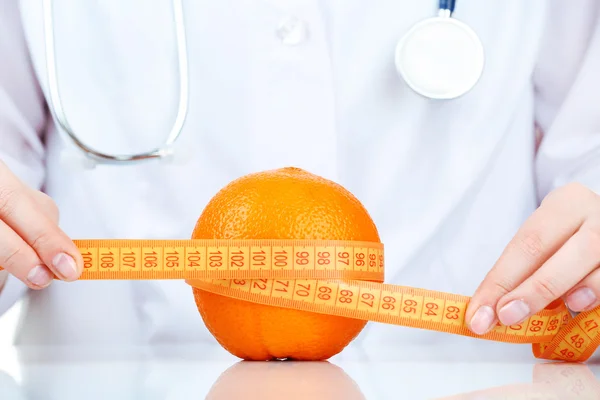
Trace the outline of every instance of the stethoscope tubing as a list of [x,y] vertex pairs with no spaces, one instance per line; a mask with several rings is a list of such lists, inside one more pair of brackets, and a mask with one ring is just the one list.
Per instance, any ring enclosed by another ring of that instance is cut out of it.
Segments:
[[128,155],[114,155],[103,153],[82,142],[75,134],[67,118],[61,99],[57,74],[57,66],[55,52],[52,0],[43,0],[44,17],[45,49],[50,107],[61,129],[84,154],[93,160],[105,164],[118,164],[162,158],[172,154],[172,147],[181,134],[188,110],[189,94],[188,60],[185,27],[181,0],[172,0],[174,15],[178,56],[179,88],[179,100],[178,111],[173,124],[163,146],[146,152]]
[[450,11],[448,12],[453,13],[455,8],[455,5],[456,1],[454,0],[440,0],[439,3],[439,9],[440,11],[445,10]]
[[[178,59],[179,87],[178,110],[172,126],[163,145],[152,150],[135,154],[108,154],[95,149],[81,141],[74,132],[68,120],[60,95],[55,52],[55,43],[52,4],[52,0],[43,0],[46,61],[50,109],[56,120],[60,129],[81,152],[85,155],[89,165],[98,163],[105,164],[130,164],[136,162],[156,159],[173,158],[173,145],[180,136],[188,113],[189,93],[189,79],[187,45],[182,0],[172,0]],[[439,0],[438,7],[438,17],[423,22],[437,21],[442,20],[462,29],[478,44],[475,56],[475,62],[483,63],[483,50],[475,33],[464,24],[456,21],[452,17],[456,4],[456,0]],[[413,27],[397,45],[395,61],[399,72],[414,91],[426,97],[434,99],[447,99],[454,98],[469,90],[469,86],[456,93],[436,93],[414,84],[406,75],[398,60],[400,52],[407,36],[416,28],[422,26],[421,22]]]

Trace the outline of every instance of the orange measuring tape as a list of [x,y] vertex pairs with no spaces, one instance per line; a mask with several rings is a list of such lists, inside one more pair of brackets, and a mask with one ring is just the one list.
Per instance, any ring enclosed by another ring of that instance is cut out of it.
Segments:
[[508,343],[531,343],[535,358],[570,361],[586,361],[600,344],[600,308],[579,314],[573,319],[564,303],[559,299],[518,326],[498,326],[484,336],[474,335],[465,324],[465,313],[470,297],[384,283],[384,249],[381,243],[347,241],[308,240],[221,240],[217,239],[165,240],[74,240],[83,257],[84,269],[80,280],[140,280],[183,279],[194,287],[225,296],[256,303],[396,325],[425,329]]

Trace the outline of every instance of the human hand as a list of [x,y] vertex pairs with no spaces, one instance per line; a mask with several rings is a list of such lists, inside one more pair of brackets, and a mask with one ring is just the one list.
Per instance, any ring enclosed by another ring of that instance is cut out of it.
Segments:
[[485,334],[499,322],[506,326],[518,324],[544,308],[557,298],[563,298],[572,311],[579,312],[594,308],[600,304],[600,233],[600,196],[582,185],[573,183],[560,188],[549,194],[542,202],[540,206],[526,221],[516,234],[472,297],[465,315],[465,320],[472,331],[477,334]]
[[58,210],[54,202],[44,193],[30,189],[15,176],[0,159],[0,266],[33,289],[41,289],[49,286],[55,276],[66,281],[72,281],[78,279],[81,273],[83,264],[82,257],[76,246],[64,232],[58,227]]

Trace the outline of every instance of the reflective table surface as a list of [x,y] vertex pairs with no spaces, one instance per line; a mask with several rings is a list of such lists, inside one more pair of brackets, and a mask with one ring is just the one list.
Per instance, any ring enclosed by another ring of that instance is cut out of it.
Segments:
[[326,362],[248,362],[238,360],[217,345],[208,344],[204,346],[153,347],[149,348],[24,348],[16,347],[0,348],[0,399],[30,400],[133,399],[285,399],[470,399],[600,399],[600,365],[593,362],[582,364],[554,363],[533,358],[528,351],[508,352],[500,351],[491,356],[475,351],[416,347],[388,348],[366,352],[362,349],[349,348]]

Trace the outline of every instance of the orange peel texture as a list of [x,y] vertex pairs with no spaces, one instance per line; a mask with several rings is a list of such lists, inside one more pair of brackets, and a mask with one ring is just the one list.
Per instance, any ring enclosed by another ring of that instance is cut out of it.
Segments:
[[[338,184],[298,168],[281,168],[247,175],[233,181],[219,191],[208,203],[198,220],[192,234],[192,239],[262,239],[348,240],[381,242],[376,226],[365,208],[355,196]],[[221,346],[233,355],[245,360],[270,360],[279,359],[302,360],[325,360],[341,352],[364,328],[367,321],[251,303],[208,292],[194,287],[194,298],[201,316],[208,329]]]

